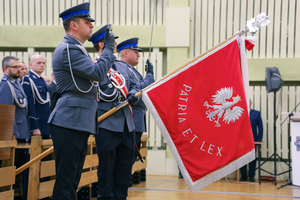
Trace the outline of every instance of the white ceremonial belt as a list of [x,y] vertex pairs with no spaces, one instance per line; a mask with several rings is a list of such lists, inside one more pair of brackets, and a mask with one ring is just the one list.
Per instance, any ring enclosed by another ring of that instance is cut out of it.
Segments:
[[108,71],[107,76],[112,82],[115,87],[119,89],[119,90],[122,94],[125,99],[126,100],[128,92],[128,89],[126,85],[126,81],[124,77],[117,71],[112,68]]

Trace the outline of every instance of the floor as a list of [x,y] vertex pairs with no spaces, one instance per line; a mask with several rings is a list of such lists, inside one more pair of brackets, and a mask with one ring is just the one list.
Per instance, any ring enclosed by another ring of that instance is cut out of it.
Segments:
[[234,200],[238,199],[247,200],[265,200],[270,199],[279,200],[287,200],[300,199],[300,187],[294,186],[288,186],[277,189],[279,186],[286,184],[286,182],[280,182],[276,185],[272,182],[263,180],[261,185],[259,185],[258,181],[254,182],[235,182],[235,180],[229,180],[224,178],[209,185],[203,188],[199,191],[195,193],[191,193],[184,179],[180,179],[176,176],[161,176],[147,175],[146,181],[139,184],[135,184],[129,188],[128,195],[128,200],[186,200],[184,199],[192,200],[197,199],[229,200],[227,199]]

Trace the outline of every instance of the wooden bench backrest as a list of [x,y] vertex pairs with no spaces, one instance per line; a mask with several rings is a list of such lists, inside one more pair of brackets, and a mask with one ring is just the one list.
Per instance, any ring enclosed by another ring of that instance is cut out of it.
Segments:
[[[8,105],[0,104],[0,141],[9,141],[13,139],[14,122],[15,116],[15,106],[11,105]],[[0,148],[0,160],[10,159],[11,148]]]

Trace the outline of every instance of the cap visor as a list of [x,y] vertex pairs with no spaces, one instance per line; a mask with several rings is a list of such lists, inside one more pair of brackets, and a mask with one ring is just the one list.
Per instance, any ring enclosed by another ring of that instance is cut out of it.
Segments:
[[95,20],[93,18],[89,17],[83,17],[85,18],[89,20],[91,21],[89,22],[95,22]]
[[137,47],[132,47],[129,49],[138,50],[138,52],[142,52],[142,49],[141,49]]

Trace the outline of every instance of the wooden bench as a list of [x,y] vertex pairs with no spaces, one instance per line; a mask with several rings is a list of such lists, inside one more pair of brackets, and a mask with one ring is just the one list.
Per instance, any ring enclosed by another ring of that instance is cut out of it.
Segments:
[[13,186],[15,183],[15,172],[16,168],[14,165],[14,159],[15,147],[17,143],[15,139],[14,141],[13,139],[14,120],[15,116],[15,106],[9,105],[0,104],[0,159],[2,163],[0,170],[0,199],[10,200],[14,200],[14,193]]
[[[15,148],[29,148],[30,160],[37,160],[34,164],[30,165],[29,169],[28,186],[27,198],[31,200],[35,200],[40,199],[47,197],[51,197],[55,181],[55,164],[54,155],[52,155],[52,160],[46,161],[42,161],[37,159],[37,155],[38,156],[45,151],[51,152],[53,151],[49,151],[53,144],[51,139],[46,140],[42,140],[42,136],[31,136],[31,144],[18,144]],[[95,138],[91,135],[88,140],[88,147],[87,154],[83,168],[83,172],[81,178],[78,188],[89,188],[89,199],[91,199],[91,193],[92,183],[96,183],[98,180],[97,175],[98,157],[96,153],[93,153],[93,149],[96,145],[95,144]],[[147,164],[147,143],[148,139],[147,135],[143,135],[141,139],[141,152],[144,162],[143,164],[138,160],[134,163],[132,171],[134,173],[138,173],[143,172],[141,178],[138,178],[142,181],[147,179],[145,177],[146,173],[145,171]],[[23,166],[17,169],[17,174],[25,169],[23,164]],[[44,181],[39,180],[48,176],[50,180]]]
[[[41,199],[47,197],[51,197],[55,181],[55,163],[54,156],[51,156],[53,160],[47,161],[38,161],[30,166],[28,182],[28,199],[34,200]],[[96,145],[95,144],[95,138],[91,135],[88,141],[88,147],[87,154],[83,168],[83,172],[81,178],[78,188],[89,188],[90,191],[92,187],[92,183],[96,183],[98,180],[97,175],[98,157],[96,153],[93,153],[93,149]],[[53,146],[52,140],[42,140],[41,136],[32,136],[31,143],[30,145],[18,145],[17,148],[29,148],[30,156],[30,160],[41,154],[41,153],[49,148]],[[142,163],[137,159],[133,166],[132,172],[139,173],[143,171],[145,176],[145,170],[147,165],[147,143],[148,139],[147,135],[143,135],[141,141],[141,153],[145,163]],[[50,177],[49,181],[40,182],[40,178],[44,178],[46,177]],[[145,177],[142,176],[141,175],[141,180],[145,180]],[[91,190],[89,193],[91,199]]]
[[[53,154],[52,156],[52,160],[47,161],[43,161],[39,160],[29,167],[28,190],[28,194],[27,198],[33,200],[41,199],[47,197],[51,197],[55,181],[55,162]],[[90,136],[88,143],[88,149],[87,153],[80,182],[78,187],[82,187],[86,185],[89,185],[97,181],[97,170],[93,170],[93,167],[96,167],[98,165],[98,161],[97,154],[93,154],[92,148],[94,144],[94,137]],[[51,139],[46,140],[42,140],[42,136],[32,136],[31,143],[30,145],[18,146],[18,148],[29,148],[30,156],[30,160],[41,154],[44,151],[50,148],[53,144]],[[46,181],[40,182],[40,178],[44,178],[49,176],[50,180]]]

